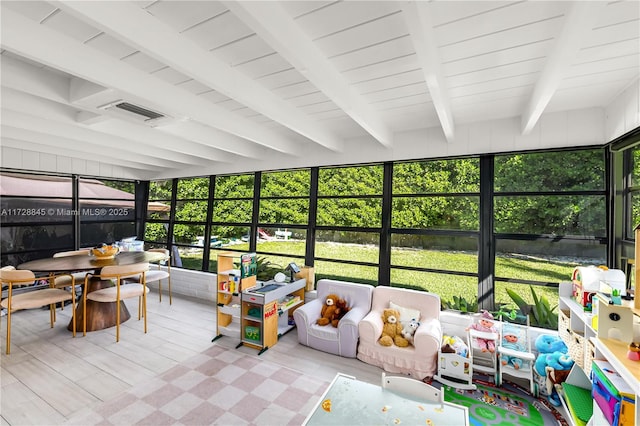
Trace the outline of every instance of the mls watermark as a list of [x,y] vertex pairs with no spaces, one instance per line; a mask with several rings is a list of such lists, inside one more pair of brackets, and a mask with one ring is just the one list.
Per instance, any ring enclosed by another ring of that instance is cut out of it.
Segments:
[[34,216],[32,217],[56,216],[128,216],[133,213],[133,209],[123,208],[83,208],[79,209],[57,208],[4,208],[0,210],[0,216]]

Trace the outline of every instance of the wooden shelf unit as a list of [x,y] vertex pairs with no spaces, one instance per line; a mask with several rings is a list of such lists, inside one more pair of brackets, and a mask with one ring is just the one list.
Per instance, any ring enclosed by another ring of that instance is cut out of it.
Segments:
[[242,291],[256,285],[256,275],[243,277],[239,268],[235,268],[236,264],[240,265],[242,256],[252,254],[231,252],[218,253],[217,262],[217,317],[216,336],[212,339],[215,340],[223,336],[227,336],[239,339],[241,338],[241,297]]

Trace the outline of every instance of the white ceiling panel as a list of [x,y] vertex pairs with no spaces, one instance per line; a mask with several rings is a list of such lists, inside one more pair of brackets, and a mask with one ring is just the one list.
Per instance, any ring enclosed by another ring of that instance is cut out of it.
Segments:
[[290,1],[282,2],[282,6],[294,17],[301,17],[301,16],[331,5],[332,4],[337,2],[337,0],[320,1],[314,0],[296,0],[294,1]]
[[81,42],[84,42],[96,36],[102,32],[97,28],[78,19],[63,11],[59,11],[51,15],[44,21],[43,25],[44,25]]
[[375,103],[404,96],[413,96],[419,94],[428,94],[428,90],[426,84],[422,81],[418,81],[418,82],[383,90],[380,90],[363,95],[366,100],[371,103]]
[[563,21],[561,17],[551,19],[519,27],[515,27],[498,33],[479,36],[475,38],[461,40],[454,44],[450,44],[441,48],[441,58],[443,62],[447,62],[475,56],[482,53],[494,52],[507,49],[526,44],[549,39],[555,37],[559,33]]
[[144,9],[175,30],[181,32],[185,30],[225,12],[226,8],[221,4],[217,2],[203,1],[155,1]]
[[296,18],[297,23],[302,27],[307,35],[313,40],[346,30],[353,27],[359,26],[371,21],[377,20],[383,17],[399,11],[399,3],[391,1],[361,2],[352,1],[336,2]]
[[545,62],[545,58],[535,59],[513,63],[460,74],[453,76],[447,77],[446,81],[449,88],[454,88],[483,83],[493,81],[497,81],[508,78],[539,73]]
[[315,40],[316,44],[327,57],[331,57],[350,52],[403,36],[407,35],[408,31],[404,23],[404,19],[401,13],[397,12],[378,19],[355,26],[336,33],[331,33]]
[[[216,173],[222,163],[226,172],[254,170],[270,158],[295,158],[296,165],[313,165],[325,161],[353,163],[359,160],[341,153],[351,137],[378,150],[381,144],[392,151],[396,133],[439,126],[449,142],[455,140],[455,127],[486,120],[513,118],[524,124],[520,133],[527,134],[544,113],[592,108],[604,111],[612,101],[640,78],[640,1],[595,1],[591,2],[547,1],[274,1],[268,4],[239,0],[164,0],[101,2],[0,1],[2,24],[0,42],[2,81],[2,144],[27,146],[52,155],[56,143],[72,159],[87,159],[94,147],[109,146],[103,157],[106,165],[126,168],[130,175],[165,177],[189,175],[190,164],[197,164],[199,172]],[[109,107],[117,99],[167,114],[155,120]],[[575,19],[584,10],[591,11],[586,20]],[[145,157],[154,145],[160,149]]]
[[231,66],[235,66],[276,52],[264,41],[255,34],[250,35],[233,42],[227,44],[214,50],[212,54],[213,54],[218,58]]
[[56,7],[44,1],[9,1],[3,2],[3,6],[19,13],[22,15],[39,23],[53,13],[57,11]]
[[175,85],[182,83],[188,82],[191,78],[180,72],[174,69],[167,67],[165,67],[151,73],[154,76],[170,84]]
[[410,54],[378,63],[350,70],[343,73],[347,80],[353,83],[375,79],[408,71],[415,69],[419,66],[417,60],[415,53]]
[[136,51],[130,55],[123,58],[122,57],[122,61],[142,71],[150,73],[156,72],[168,66],[159,61],[140,51]]
[[214,50],[234,41],[250,35],[253,33],[248,27],[241,22],[232,14],[227,11],[189,28],[182,32],[184,36],[192,40],[207,50]]
[[130,46],[103,32],[85,43],[90,46],[103,53],[118,59],[121,59],[130,55],[131,55],[137,51],[134,47]]
[[386,41],[344,54],[331,57],[331,61],[338,70],[344,72],[361,67],[375,64],[395,58],[405,56],[416,52],[408,35],[404,35],[397,38]]
[[424,81],[423,71],[417,67],[409,71],[405,71],[378,78],[368,79],[358,82],[352,83],[357,89],[359,93],[364,94],[372,93],[380,90],[384,90],[396,87],[401,87],[408,84],[412,84],[420,81]]

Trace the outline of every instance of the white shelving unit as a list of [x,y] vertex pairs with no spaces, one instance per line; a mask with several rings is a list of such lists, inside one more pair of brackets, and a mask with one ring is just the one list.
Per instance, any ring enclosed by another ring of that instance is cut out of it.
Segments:
[[[591,357],[589,345],[591,343],[595,350],[593,358],[607,360],[635,392],[635,412],[636,424],[640,423],[640,363],[626,359],[627,343],[615,340],[598,338],[598,334],[592,326],[593,314],[584,310],[572,297],[572,282],[562,282],[559,289],[559,310],[570,313],[569,319],[568,330],[562,330],[563,324],[559,321],[559,333],[568,345],[573,342],[566,342],[567,331],[570,337],[576,338],[581,336],[584,344],[584,350],[581,368],[590,371]],[[607,425],[608,423],[598,405],[594,401],[593,406],[593,416],[589,423],[594,426]],[[563,399],[563,408],[567,411],[565,417],[569,423],[573,423]]]

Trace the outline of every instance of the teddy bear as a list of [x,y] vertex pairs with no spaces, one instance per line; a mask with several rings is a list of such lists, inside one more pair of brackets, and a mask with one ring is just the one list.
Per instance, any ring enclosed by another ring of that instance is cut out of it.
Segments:
[[413,318],[410,321],[406,322],[402,329],[401,335],[412,345],[414,344],[414,335],[417,329],[420,325],[420,322]]
[[336,302],[336,305],[337,309],[335,310],[334,317],[331,322],[331,323],[333,327],[337,327],[339,322],[346,314],[350,309],[351,308],[347,306],[347,302],[343,299],[342,298],[338,298]]
[[400,316],[399,311],[388,308],[383,311],[382,317],[383,327],[381,338],[379,339],[379,343],[383,346],[391,346],[394,344],[400,347],[407,347],[409,343],[401,334],[402,332],[402,326],[399,320]]
[[330,324],[334,318],[336,310],[338,309],[337,304],[339,297],[335,294],[329,294],[326,298],[325,303],[321,309],[321,318],[317,319],[316,323],[321,326],[324,326]]

